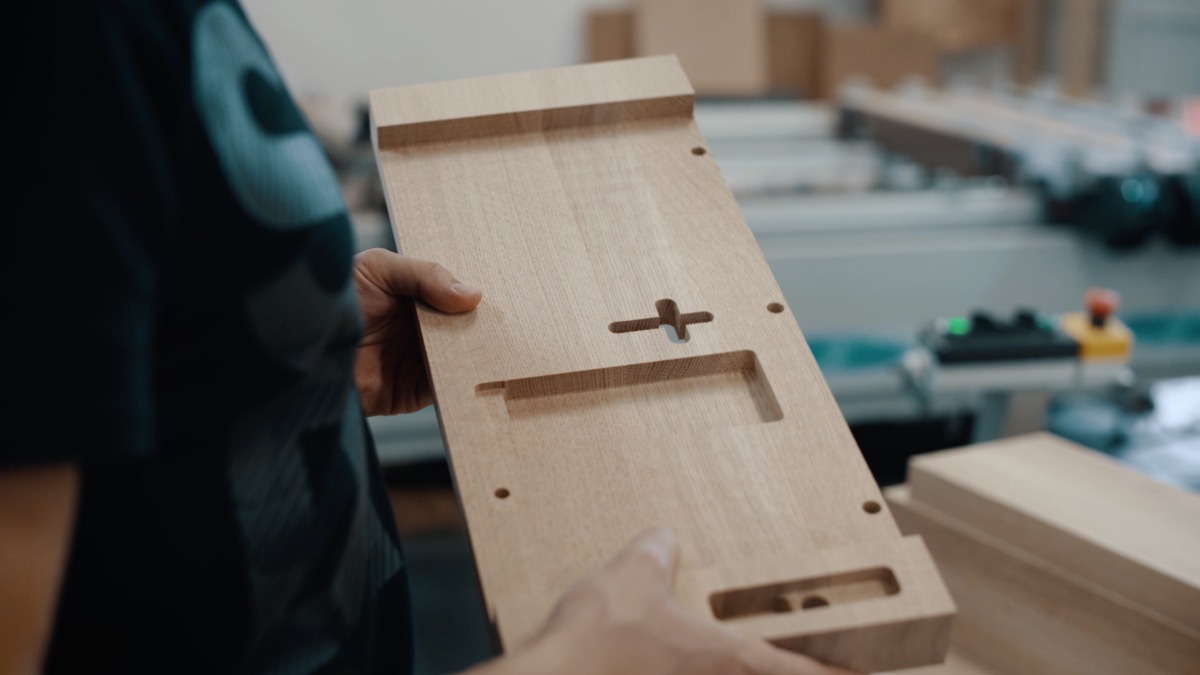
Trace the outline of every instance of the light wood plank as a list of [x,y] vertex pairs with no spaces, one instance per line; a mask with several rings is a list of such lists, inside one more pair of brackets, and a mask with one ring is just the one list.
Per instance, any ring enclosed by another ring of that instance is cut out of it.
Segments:
[[1036,85],[1044,70],[1047,23],[1046,13],[1049,4],[1043,0],[1015,0],[1014,18],[1015,40],[1013,78],[1016,83],[1027,87]]
[[885,27],[927,35],[935,42],[940,52],[947,53],[961,52],[1013,43],[1016,37],[1016,16],[1014,0],[884,0],[882,7],[882,21]]
[[[442,426],[489,611],[505,644],[516,644],[534,634],[568,584],[621,549],[636,533],[658,524],[673,527],[681,540],[680,588],[687,606],[742,633],[782,643],[822,634],[804,647],[814,654],[864,671],[939,662],[954,608],[921,544],[903,540],[886,510],[863,508],[882,499],[771,273],[691,116],[692,96],[676,59],[661,57],[371,93],[378,157],[398,242],[406,254],[440,261],[485,292],[481,306],[469,316],[445,316],[420,306],[418,316]],[[775,613],[761,622],[763,602],[787,602],[798,591],[827,596],[831,606]],[[719,579],[753,580],[749,595],[729,595]],[[672,343],[658,327],[663,320],[686,330],[686,343]],[[834,583],[837,574],[874,570],[872,578]],[[889,594],[888,574],[906,592]],[[895,639],[908,627],[913,639]]]
[[770,12],[768,16],[769,68],[770,89],[774,92],[798,93],[807,97],[818,96],[819,86],[822,36],[825,26],[822,16],[815,12]]
[[632,10],[618,8],[616,9],[590,10],[586,15],[587,49],[587,61],[592,62],[626,59],[634,56],[633,36],[634,32],[634,22]]
[[1066,95],[1078,98],[1087,98],[1094,94],[1099,84],[1104,33],[1104,18],[1107,3],[1103,0],[1063,0],[1065,17],[1062,23],[1060,89]]
[[910,482],[913,499],[939,512],[952,514],[959,520],[1057,565],[1093,585],[1116,592],[1156,616],[1193,635],[1200,635],[1200,497],[1154,480],[1100,454],[1043,432],[962,449],[915,457],[910,464]]
[[885,495],[903,532],[924,537],[961,610],[952,635],[952,650],[995,672],[1022,675],[1030,673],[1095,675],[1139,673],[1188,674],[1200,660],[1200,639],[1146,614],[1117,594],[1080,579],[1052,563],[1039,558],[954,517],[956,512],[939,512],[911,498],[907,486],[889,488]]
[[674,54],[678,57],[697,92],[706,96],[758,96],[767,90],[769,81],[767,20],[760,0],[635,0],[635,53],[639,56]]
[[826,25],[820,59],[821,79],[820,91],[823,98],[833,98],[846,80],[853,78],[865,78],[877,87],[890,88],[912,77],[921,78],[928,82],[936,83],[939,77],[939,56],[936,44],[931,37],[913,31],[866,24]]

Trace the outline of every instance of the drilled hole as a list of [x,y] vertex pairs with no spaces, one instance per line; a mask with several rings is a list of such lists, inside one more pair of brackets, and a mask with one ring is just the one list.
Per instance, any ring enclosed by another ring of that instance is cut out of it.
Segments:
[[696,156],[702,156],[706,154],[707,150],[703,147],[696,146],[691,150],[692,154]]
[[784,311],[784,306],[780,303],[770,303],[767,307],[768,310],[773,313],[780,313]]
[[878,502],[874,501],[867,501],[863,503],[862,507],[865,512],[869,514],[875,514],[881,512],[881,506]]
[[801,604],[801,608],[806,610],[821,607],[829,606],[830,602],[823,597],[818,595],[811,595],[803,598]]
[[500,499],[507,499],[510,495],[510,491],[506,488],[498,488],[495,492],[495,496]]

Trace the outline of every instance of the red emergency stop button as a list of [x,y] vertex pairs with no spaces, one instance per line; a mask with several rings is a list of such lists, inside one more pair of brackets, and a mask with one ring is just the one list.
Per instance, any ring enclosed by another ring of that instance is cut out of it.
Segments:
[[1107,321],[1118,309],[1120,301],[1120,296],[1116,291],[1102,288],[1092,288],[1087,291],[1085,298],[1085,303],[1092,325],[1098,328],[1103,327]]

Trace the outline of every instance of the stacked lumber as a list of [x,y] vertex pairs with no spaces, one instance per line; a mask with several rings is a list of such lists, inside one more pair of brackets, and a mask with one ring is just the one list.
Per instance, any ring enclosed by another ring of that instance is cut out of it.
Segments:
[[1043,432],[915,458],[910,463],[909,484],[884,491],[891,511],[904,533],[923,535],[960,609],[951,643],[955,655],[991,673],[1194,673],[1200,663],[1200,496],[1157,482],[1104,456]]
[[817,95],[820,82],[818,55],[824,30],[822,15],[814,12],[769,9],[752,0],[638,0],[627,7],[596,9],[588,12],[586,18],[586,61],[593,62],[624,59],[639,56],[675,54],[680,60],[698,95],[722,97],[751,97],[774,93]]
[[1044,17],[1037,0],[888,0],[875,20],[855,23],[828,21],[821,12],[770,7],[760,0],[634,0],[627,6],[591,10],[586,16],[587,60],[592,62],[675,53],[699,95],[718,97],[751,97],[769,94],[795,94],[822,99],[834,98],[841,84],[852,78],[866,78],[879,87],[889,88],[911,77],[937,82],[945,59],[976,50],[1011,49],[1015,56],[1014,74],[1022,84],[1032,84],[1040,67]]

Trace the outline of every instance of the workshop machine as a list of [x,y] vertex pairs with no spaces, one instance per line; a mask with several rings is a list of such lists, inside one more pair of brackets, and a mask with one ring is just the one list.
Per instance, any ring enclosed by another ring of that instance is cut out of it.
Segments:
[[1127,113],[1102,104],[1070,101],[1053,94],[1019,95],[1004,90],[986,91],[963,87],[935,90],[915,84],[893,92],[862,85],[846,86],[841,99],[839,134],[845,138],[870,138],[884,148],[932,168],[949,169],[962,176],[1000,176],[1013,183],[1036,189],[1045,201],[1047,221],[1074,225],[1116,248],[1132,248],[1160,235],[1179,247],[1200,245],[1200,140],[1188,133],[1181,121],[1140,113]]

